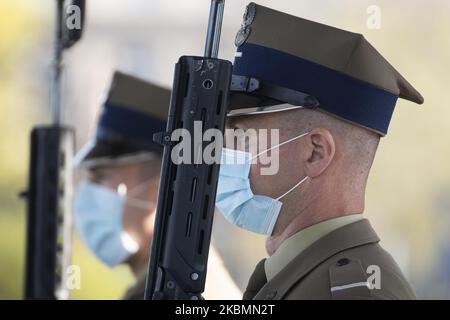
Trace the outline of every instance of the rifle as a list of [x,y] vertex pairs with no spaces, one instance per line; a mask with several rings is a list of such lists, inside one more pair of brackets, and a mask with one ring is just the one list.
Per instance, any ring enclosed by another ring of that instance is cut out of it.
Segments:
[[[176,64],[166,132],[155,134],[154,141],[164,145],[163,159],[154,233],[146,283],[145,298],[157,300],[164,299],[186,299],[195,300],[202,299],[206,277],[208,253],[215,205],[215,197],[219,172],[219,164],[196,163],[193,159],[190,164],[183,163],[176,165],[171,160],[171,154],[174,146],[171,140],[171,135],[174,130],[184,128],[193,138],[195,122],[200,121],[204,132],[212,127],[223,132],[228,105],[232,66],[231,62],[225,60],[217,59],[224,6],[224,0],[212,0],[204,56],[181,56]],[[202,156],[205,145],[202,141],[201,146],[194,146],[191,150],[198,151],[200,147]],[[220,155],[222,143],[217,151]]]
[[[61,83],[63,51],[69,48],[81,38],[82,32],[81,26],[84,22],[85,0],[72,0],[66,3],[65,0],[57,0],[56,20],[52,82],[51,87],[51,106],[53,121],[51,125],[38,126],[34,127],[31,133],[31,147],[29,169],[28,189],[21,194],[27,201],[27,230],[24,299],[69,299],[69,289],[67,285],[67,272],[71,257],[72,219],[71,211],[73,171],[71,161],[73,157],[75,146],[75,134],[72,128],[61,125]],[[77,29],[69,28],[67,22],[69,11],[74,8],[68,6],[77,6],[75,10],[80,10],[81,27]]]

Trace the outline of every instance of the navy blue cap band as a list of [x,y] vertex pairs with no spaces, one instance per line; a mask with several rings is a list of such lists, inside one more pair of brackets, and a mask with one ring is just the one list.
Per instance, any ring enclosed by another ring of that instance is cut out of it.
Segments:
[[164,131],[166,128],[166,122],[160,119],[132,110],[132,109],[106,103],[105,105],[98,124],[97,138],[101,138],[104,139],[106,137],[98,137],[101,132],[110,132],[118,138],[130,143],[135,142],[141,145],[146,145],[150,147],[156,146],[159,150],[162,147],[153,142],[153,133]]
[[245,43],[238,47],[238,52],[242,52],[241,56],[235,58],[233,69],[233,75],[247,76],[255,78],[265,82],[310,94],[319,100],[319,108],[342,118],[376,131],[382,134],[386,134],[398,96],[360,80],[353,78],[335,70],[295,56],[270,48],[250,43]]

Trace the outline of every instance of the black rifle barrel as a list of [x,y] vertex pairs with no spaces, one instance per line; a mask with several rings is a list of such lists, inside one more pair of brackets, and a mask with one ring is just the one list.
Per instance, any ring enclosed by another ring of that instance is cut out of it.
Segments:
[[[71,0],[67,2],[64,0],[56,0],[57,10],[56,9],[55,24],[54,53],[52,65],[52,72],[51,93],[50,100],[53,125],[58,126],[61,121],[61,99],[63,63],[63,54],[64,50],[69,48],[81,38],[83,29],[85,13],[85,0]],[[77,6],[77,10],[72,12],[72,14],[80,14],[80,16],[74,19],[80,19],[80,25],[78,29],[73,26],[68,27],[69,9]]]
[[64,5],[64,0],[56,0],[57,6],[55,21],[54,55],[52,65],[52,73],[51,94],[50,99],[52,118],[52,123],[56,126],[60,125],[61,115],[61,85],[62,63],[63,49],[64,51],[63,42],[63,27]]
[[207,36],[205,48],[204,56],[208,58],[217,58],[218,55],[220,39],[222,22],[223,18],[224,6],[225,0],[211,0],[210,12],[209,17]]

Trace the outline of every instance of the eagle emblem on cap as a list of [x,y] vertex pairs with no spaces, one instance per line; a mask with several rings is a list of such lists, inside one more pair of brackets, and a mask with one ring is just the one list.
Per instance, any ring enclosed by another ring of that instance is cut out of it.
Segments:
[[255,17],[256,13],[256,7],[255,3],[249,3],[246,8],[243,16],[243,20],[240,28],[236,35],[235,40],[235,45],[238,47],[244,43],[247,39],[249,36],[251,32],[251,25]]

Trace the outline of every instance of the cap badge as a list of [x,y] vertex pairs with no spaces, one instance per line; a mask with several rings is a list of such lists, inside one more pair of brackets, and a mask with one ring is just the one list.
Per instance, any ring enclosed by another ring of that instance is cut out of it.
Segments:
[[238,47],[244,43],[247,39],[249,36],[251,32],[251,25],[255,17],[256,13],[256,5],[253,3],[251,3],[247,6],[243,16],[243,20],[241,24],[240,30],[237,33],[235,39],[235,45]]

